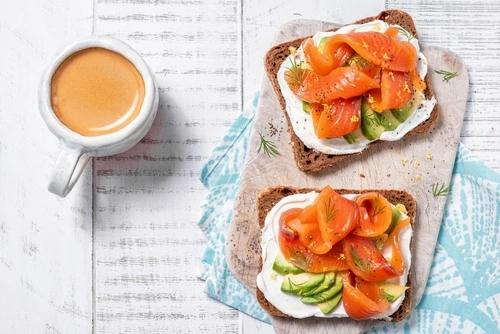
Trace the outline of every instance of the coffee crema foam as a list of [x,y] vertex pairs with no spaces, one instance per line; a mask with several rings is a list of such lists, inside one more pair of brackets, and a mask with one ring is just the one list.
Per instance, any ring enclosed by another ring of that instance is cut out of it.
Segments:
[[69,129],[84,136],[98,136],[113,133],[123,128],[133,121],[139,113],[144,100],[145,90],[144,80],[139,72],[133,64],[123,56],[115,52],[103,48],[93,47],[76,52],[63,61],[54,74],[51,81],[51,104],[57,118]]

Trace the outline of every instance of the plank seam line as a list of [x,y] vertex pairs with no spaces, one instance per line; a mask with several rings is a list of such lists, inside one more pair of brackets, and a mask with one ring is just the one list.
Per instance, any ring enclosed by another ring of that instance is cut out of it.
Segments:
[[[96,179],[95,158],[92,158],[91,183],[91,199],[92,205],[91,220],[92,224],[91,249],[91,271],[92,269],[91,278],[91,321],[91,333],[96,334],[96,316],[97,312],[96,305],[96,270],[95,247],[95,219],[96,215],[95,211],[96,203],[95,204],[96,198]],[[97,0],[93,0],[92,30],[92,35],[95,35],[96,27],[96,4]]]
[[241,94],[240,103],[241,109],[243,109],[245,104],[244,97],[244,58],[244,50],[243,29],[244,19],[243,15],[244,9],[243,1],[241,1],[240,4],[240,35],[239,33],[240,39],[240,67],[241,71],[240,76],[240,86],[241,84],[240,93]]
[[91,180],[92,212],[92,239],[91,237],[92,244],[91,253],[92,269],[92,273],[91,277],[92,281],[92,290],[91,288],[92,296],[92,306],[91,327],[92,333],[96,334],[96,326],[95,326],[97,310],[96,307],[96,270],[95,247],[95,225],[96,209],[95,211],[96,203],[96,195],[95,197],[96,189],[96,177],[95,158],[92,158],[92,165]]

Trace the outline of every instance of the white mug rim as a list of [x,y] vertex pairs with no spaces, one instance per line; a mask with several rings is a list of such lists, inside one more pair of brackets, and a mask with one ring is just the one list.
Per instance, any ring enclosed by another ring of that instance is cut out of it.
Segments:
[[[68,46],[53,59],[42,75],[39,87],[39,110],[41,115],[51,132],[55,135],[67,145],[79,149],[83,153],[88,153],[92,155],[100,155],[97,151],[111,149],[118,144],[122,144],[128,141],[132,134],[140,130],[148,120],[154,111],[156,88],[152,73],[147,65],[140,55],[126,43],[113,37],[91,36],[84,39],[79,40]],[[111,133],[97,136],[85,136],[73,131],[64,125],[56,115],[51,105],[51,83],[53,75],[63,61],[76,52],[93,47],[103,48],[117,53],[123,56],[134,65],[141,75],[144,83],[145,93],[142,105],[138,115],[128,124],[121,129]]]

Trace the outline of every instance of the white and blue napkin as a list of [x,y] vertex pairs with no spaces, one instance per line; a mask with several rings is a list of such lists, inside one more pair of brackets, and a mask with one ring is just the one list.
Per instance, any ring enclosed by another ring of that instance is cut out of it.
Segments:
[[[406,319],[398,323],[381,323],[366,333],[445,333],[500,333],[500,176],[480,162],[464,145],[460,143],[457,154],[452,179],[451,193],[448,198],[428,283],[421,302]],[[210,296],[251,316],[268,323],[270,319],[249,290],[231,274],[226,261],[226,237],[241,173],[243,169],[249,138],[258,101],[258,92],[233,124],[220,145],[216,148],[202,169],[200,179],[210,192],[203,207],[203,215],[198,224],[209,241],[203,256],[198,277],[205,281],[205,292]]]

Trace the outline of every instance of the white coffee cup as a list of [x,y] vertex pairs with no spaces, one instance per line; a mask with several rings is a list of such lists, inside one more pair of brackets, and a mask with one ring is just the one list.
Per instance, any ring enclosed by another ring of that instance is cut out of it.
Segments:
[[[39,111],[51,132],[59,138],[62,148],[49,183],[48,190],[61,197],[65,197],[71,190],[79,178],[87,163],[91,157],[108,156],[126,151],[140,141],[150,129],[157,112],[159,100],[158,88],[153,75],[148,66],[138,53],[125,43],[115,38],[93,36],[76,42],[65,49],[53,59],[43,73],[38,89]],[[127,125],[118,131],[98,136],[84,136],[69,129],[58,119],[51,105],[51,83],[54,73],[64,60],[76,52],[93,47],[103,48],[116,52],[130,61],[136,68],[144,80],[144,99],[138,115]]]

